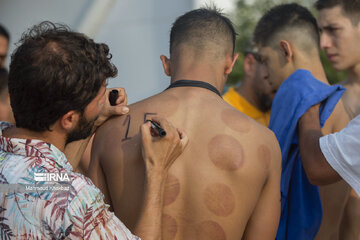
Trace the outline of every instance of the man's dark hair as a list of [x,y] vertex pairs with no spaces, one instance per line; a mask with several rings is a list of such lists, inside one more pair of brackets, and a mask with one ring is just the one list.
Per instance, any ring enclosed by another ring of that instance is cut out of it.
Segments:
[[[296,31],[301,34],[301,39],[296,39],[306,41],[311,40],[311,45],[316,47],[319,51],[319,42],[320,38],[316,20],[312,14],[306,8],[294,3],[290,4],[282,4],[274,7],[267,12],[259,21],[255,29],[254,34],[254,41],[261,46],[270,46],[275,36],[280,33],[290,33]],[[309,46],[303,46],[305,51]]]
[[261,59],[258,52],[258,48],[256,43],[254,41],[252,37],[251,39],[249,39],[245,46],[243,53],[244,57],[249,56],[247,55],[252,55],[255,59],[256,61],[261,62]]
[[226,43],[232,44],[232,51],[234,51],[236,35],[232,22],[217,9],[215,7],[211,8],[202,8],[190,11],[177,18],[171,29],[170,38],[170,55],[174,53],[180,45],[185,44],[189,45],[200,51],[205,50],[207,43],[211,42],[224,48],[227,48]]
[[4,36],[9,42],[10,39],[10,35],[8,31],[7,31],[5,27],[0,24],[0,36]]
[[83,34],[71,31],[67,26],[48,22],[43,22],[38,25],[33,26],[28,32],[24,33],[18,44],[17,48],[12,55],[9,76],[9,89],[11,106],[13,110],[17,128],[18,127],[24,128],[35,131],[41,131],[50,130],[50,126],[55,123],[58,119],[69,111],[73,110],[83,113],[86,107],[97,95],[101,86],[105,84],[107,78],[116,76],[117,72],[117,68],[110,62],[111,56],[107,44],[99,44],[90,39]]
[[8,86],[8,71],[4,68],[0,68],[0,94],[2,94],[4,90],[7,90]]
[[340,6],[344,14],[344,15],[348,16],[354,25],[358,24],[360,20],[360,0],[317,0],[315,4],[316,9],[319,11],[323,9],[334,8],[332,7]]

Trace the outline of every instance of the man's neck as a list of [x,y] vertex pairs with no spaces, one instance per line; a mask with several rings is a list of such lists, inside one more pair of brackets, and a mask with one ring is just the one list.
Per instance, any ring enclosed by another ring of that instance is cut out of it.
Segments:
[[324,70],[321,62],[319,58],[315,56],[314,56],[310,62],[309,59],[305,59],[305,61],[300,61],[295,65],[296,69],[296,70],[303,69],[310,71],[314,77],[324,83],[329,84]]
[[44,141],[53,145],[63,152],[64,151],[65,143],[65,137],[60,137],[60,134],[56,133],[56,131],[49,131],[39,132],[33,131],[23,128],[18,128],[14,126],[14,127],[9,128],[4,130],[2,135],[5,137],[13,138],[28,139],[35,139]]
[[[184,64],[181,66],[176,68],[171,78],[171,83],[174,83],[175,81],[182,80],[193,80],[202,81],[210,84],[216,88],[221,94],[223,90],[225,83],[225,77],[220,70],[213,66],[209,64],[201,64],[197,63],[195,64]],[[178,66],[180,65],[179,63]]]
[[347,82],[350,83],[355,83],[360,84],[360,63],[348,69],[348,75]]

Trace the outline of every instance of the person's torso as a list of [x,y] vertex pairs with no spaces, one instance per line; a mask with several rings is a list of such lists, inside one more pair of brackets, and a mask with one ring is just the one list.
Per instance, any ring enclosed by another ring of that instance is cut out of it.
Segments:
[[160,116],[164,117],[175,126],[185,131],[189,138],[189,143],[183,154],[178,158],[170,169],[166,183],[163,201],[164,206],[163,217],[163,239],[240,239],[260,195],[268,173],[270,157],[263,159],[258,154],[264,149],[270,151],[262,139],[262,134],[268,130],[228,105],[215,94],[207,98],[196,96],[196,92],[183,94],[181,99],[171,89],[166,92],[130,106],[130,113],[125,116],[111,120],[105,124],[100,133],[105,138],[101,152],[106,152],[106,156],[119,154],[109,162],[101,162],[116,215],[131,229],[133,229],[141,211],[142,201],[144,195],[145,169],[141,154],[139,127],[149,116]]

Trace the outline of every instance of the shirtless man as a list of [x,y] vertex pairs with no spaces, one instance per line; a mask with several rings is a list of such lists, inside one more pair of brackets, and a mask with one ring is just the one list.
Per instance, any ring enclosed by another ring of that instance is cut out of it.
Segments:
[[[319,12],[318,17],[318,24],[321,31],[321,39],[320,43],[321,47],[325,52],[334,69],[341,71],[347,70],[349,76],[341,83],[347,90],[343,96],[344,105],[350,117],[353,118],[360,113],[360,49],[358,45],[360,38],[360,0],[318,0],[315,5]],[[356,193],[352,191],[349,198],[344,215],[341,234],[341,239],[360,239],[360,228],[359,230],[360,218],[360,200]]]
[[[199,9],[188,12],[175,21],[170,34],[170,59],[162,54],[161,59],[166,74],[171,77],[172,88],[130,106],[129,114],[123,117],[110,119],[96,134],[92,150],[92,157],[89,172],[92,179],[106,194],[107,199],[114,209],[116,215],[120,217],[130,229],[134,229],[139,217],[144,191],[145,168],[141,157],[139,127],[145,120],[155,115],[164,116],[187,133],[190,140],[187,148],[170,169],[164,193],[163,230],[162,235],[164,239],[206,239],[227,240],[237,239],[274,239],[280,215],[280,176],[281,156],[276,138],[271,131],[227,104],[220,96],[227,78],[238,56],[234,55],[235,33],[231,22],[215,9]],[[189,82],[180,80],[197,80]],[[125,181],[130,184],[121,185]]]
[[[326,77],[320,60],[319,35],[317,25],[315,19],[308,10],[296,4],[289,4],[285,5],[280,5],[270,10],[259,22],[255,30],[254,39],[259,46],[259,53],[263,62],[263,66],[268,72],[268,79],[274,90],[278,89],[284,80],[288,78],[292,73],[299,69],[305,69],[310,71],[314,77],[324,83],[329,84]],[[340,223],[346,200],[350,190],[347,184],[343,181],[331,185],[320,187],[320,191],[323,205],[323,216],[322,225],[318,235],[319,239],[331,239],[330,236],[337,236]],[[323,134],[327,134],[339,131],[345,127],[349,120],[342,102],[340,100],[322,129]],[[314,185],[321,185],[326,183],[312,181],[312,172],[305,169],[306,174],[310,182]],[[309,231],[304,229],[304,232]],[[317,169],[310,169],[315,171]]]

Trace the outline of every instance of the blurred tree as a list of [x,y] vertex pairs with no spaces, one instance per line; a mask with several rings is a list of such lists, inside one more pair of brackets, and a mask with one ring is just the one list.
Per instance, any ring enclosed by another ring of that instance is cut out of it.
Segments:
[[[243,52],[247,43],[252,36],[252,34],[257,22],[265,12],[275,5],[283,3],[290,3],[295,2],[301,5],[307,7],[316,17],[316,11],[313,6],[314,0],[244,0],[238,0],[236,4],[236,10],[232,13],[231,18],[235,26],[237,34],[236,46],[235,51],[239,53],[239,58],[233,69],[232,73],[229,75],[227,85],[234,85],[238,84],[241,80],[243,75],[243,58],[244,60]],[[343,72],[338,72],[334,70],[324,54],[322,52],[321,56],[326,74],[330,83],[336,83],[344,79],[347,75]]]

